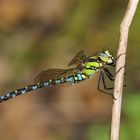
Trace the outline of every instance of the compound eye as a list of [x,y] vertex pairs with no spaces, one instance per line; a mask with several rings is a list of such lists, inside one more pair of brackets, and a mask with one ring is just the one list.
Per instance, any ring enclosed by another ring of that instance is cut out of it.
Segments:
[[107,54],[103,53],[99,53],[99,57],[101,60],[108,59],[108,58]]
[[100,60],[106,63],[108,62],[108,58],[107,54],[103,53],[99,53],[99,57],[98,55],[99,60]]
[[106,54],[104,53],[100,53],[98,54],[102,57],[106,57]]

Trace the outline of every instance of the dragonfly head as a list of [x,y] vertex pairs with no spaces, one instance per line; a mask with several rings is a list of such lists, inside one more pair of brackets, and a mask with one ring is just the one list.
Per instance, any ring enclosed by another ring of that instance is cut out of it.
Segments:
[[114,62],[114,58],[111,53],[107,50],[104,51],[99,53],[98,52],[98,56],[99,60],[100,60],[106,64],[108,65],[112,65]]

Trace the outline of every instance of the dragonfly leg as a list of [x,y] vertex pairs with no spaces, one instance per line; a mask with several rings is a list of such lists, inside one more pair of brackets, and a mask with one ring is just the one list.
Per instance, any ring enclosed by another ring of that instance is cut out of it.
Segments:
[[[104,68],[104,71],[109,79],[112,81],[114,81],[113,77],[114,77],[110,72],[108,69]],[[123,66],[119,68],[115,74],[116,76],[120,71],[121,69],[125,67],[126,66]],[[123,74],[126,75],[126,73]]]
[[[125,67],[125,65],[121,67],[120,67],[115,74],[115,75],[118,74],[121,69]],[[116,61],[121,57],[119,56],[126,55],[126,53],[125,53],[120,54],[117,58]]]
[[[123,66],[119,68],[115,74],[116,75],[119,73],[121,69],[125,67],[126,66]],[[125,85],[122,86],[125,87],[126,87],[126,83]],[[123,74],[126,75],[126,73]]]
[[108,69],[104,68],[104,71],[108,78],[112,81],[114,81],[114,78],[112,77],[114,77],[110,72]]
[[[116,76],[120,71],[120,70],[124,68],[126,66],[123,66],[119,68],[115,74]],[[126,73],[125,72],[125,74],[126,74]]]
[[109,70],[106,68],[103,69],[112,77],[113,77],[113,73],[112,75]]
[[121,57],[119,56],[126,55],[126,53],[125,53],[121,53],[117,58],[116,60],[117,60]]
[[98,82],[98,91],[99,91],[105,94],[112,96],[114,100],[115,99],[116,101],[116,99],[113,95],[113,94],[106,92],[100,89],[100,85],[101,79],[105,90],[112,90],[113,88],[114,87],[109,88],[107,87],[105,82],[104,75],[104,74],[101,70],[100,75]]
[[[123,53],[119,55],[116,59],[116,62],[120,57],[121,56],[126,54],[127,53]],[[111,64],[113,65],[109,65],[115,67],[117,65],[115,64]]]

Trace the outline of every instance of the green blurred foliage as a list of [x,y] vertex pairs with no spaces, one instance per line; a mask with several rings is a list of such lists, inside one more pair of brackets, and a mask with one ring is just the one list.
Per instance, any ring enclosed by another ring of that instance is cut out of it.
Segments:
[[[133,96],[131,93],[127,93],[125,94],[129,94],[124,98],[122,106],[122,116],[120,132],[120,140],[132,140],[130,139],[139,140],[140,138],[139,127],[140,123],[139,119],[140,113],[138,108],[140,105],[139,99],[140,97],[139,93],[133,93],[137,95]],[[100,139],[108,140],[108,135],[110,126],[108,126],[104,124],[97,123],[95,124],[91,124],[91,125],[87,130],[87,139],[90,140],[102,140]]]
[[[28,2],[23,0],[2,0],[0,3],[0,75],[1,95],[5,92],[24,86],[31,83],[36,75],[41,71],[50,68],[67,68],[67,65],[77,52],[83,49],[87,55],[93,54],[97,51],[106,49],[111,51],[115,58],[118,45],[119,26],[125,12],[128,0],[107,0],[103,1],[99,0],[48,0],[29,0]],[[110,124],[111,118],[111,110],[112,98],[101,94],[97,94],[97,84],[98,76],[72,87],[56,87],[44,89],[35,92],[36,94],[31,94],[13,99],[0,105],[0,117],[1,121],[0,130],[0,137],[4,140],[20,139],[41,140],[55,140],[59,139],[64,140],[94,140],[109,139]],[[139,110],[140,76],[139,72],[140,70],[139,55],[140,51],[139,44],[140,10],[140,6],[138,6],[129,34],[128,49],[127,53],[126,68],[125,82],[127,85],[123,96],[122,113],[120,136],[120,140],[140,140],[140,135],[139,131],[140,127],[140,123],[139,119],[140,115]]]

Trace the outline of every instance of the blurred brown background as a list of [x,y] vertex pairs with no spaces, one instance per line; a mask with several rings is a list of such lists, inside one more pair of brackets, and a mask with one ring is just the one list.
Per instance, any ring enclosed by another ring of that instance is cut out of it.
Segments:
[[[83,49],[87,55],[106,49],[112,52],[115,58],[118,44],[119,25],[124,14],[128,0],[104,0],[106,1],[98,0],[33,0],[1,0],[0,3],[0,95],[2,95],[6,92],[31,84],[35,76],[41,71],[50,68],[66,68],[70,60],[74,57],[76,53]],[[58,86],[40,89],[29,94],[20,96],[0,104],[0,139],[3,140],[85,140],[108,140],[109,136],[111,116],[112,98],[103,94],[98,94],[97,90],[98,74],[94,78],[73,86]],[[139,72],[140,68],[139,58],[140,50],[139,44],[140,24],[140,8],[139,5],[130,30],[127,55],[125,82],[128,87],[124,89],[122,110],[121,131],[121,140],[140,140],[140,112],[139,108],[140,104],[140,76]],[[112,84],[108,82],[109,86]]]

